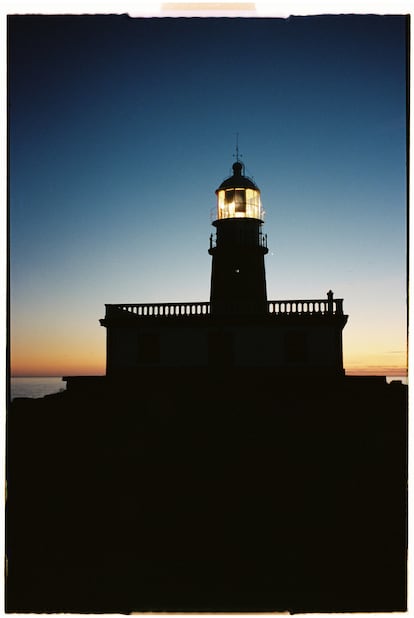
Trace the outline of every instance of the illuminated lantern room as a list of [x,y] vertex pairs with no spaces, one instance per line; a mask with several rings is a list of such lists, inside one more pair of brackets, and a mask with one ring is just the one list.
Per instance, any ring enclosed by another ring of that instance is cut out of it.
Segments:
[[233,175],[225,180],[216,191],[217,197],[217,219],[240,218],[251,218],[263,220],[264,214],[261,204],[260,191],[253,181],[244,175],[244,166],[240,161],[236,161],[233,165]]

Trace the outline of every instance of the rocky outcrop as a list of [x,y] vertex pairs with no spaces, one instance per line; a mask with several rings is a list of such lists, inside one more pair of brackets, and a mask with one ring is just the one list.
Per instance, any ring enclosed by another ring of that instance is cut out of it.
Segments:
[[103,381],[99,388],[70,390],[38,400],[18,399],[9,407],[7,423],[7,563],[6,608],[8,612],[85,612],[126,613],[132,611],[292,611],[403,611],[406,607],[406,489],[407,419],[406,386],[378,381],[344,379],[323,383],[258,380],[238,382],[236,373],[223,380],[210,375],[193,382],[190,375],[170,382],[147,377],[132,388]]

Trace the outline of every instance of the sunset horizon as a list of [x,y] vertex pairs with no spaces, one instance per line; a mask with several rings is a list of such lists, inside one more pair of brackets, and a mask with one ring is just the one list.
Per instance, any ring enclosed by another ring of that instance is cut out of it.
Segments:
[[9,17],[10,190],[10,372],[12,376],[104,375],[106,364],[105,330],[97,322],[104,317],[105,304],[125,300],[130,303],[185,302],[194,298],[208,301],[211,263],[207,252],[216,190],[231,164],[237,141],[247,175],[257,180],[262,192],[269,252],[265,260],[268,298],[324,298],[331,288],[349,317],[343,332],[344,367],[346,375],[403,375],[407,372],[406,283],[406,112],[407,25],[405,16],[348,15],[260,19],[134,19],[124,16],[15,16]]
[[[65,365],[60,365],[60,369],[52,369],[49,364],[41,367],[33,368],[29,366],[24,366],[20,369],[10,367],[10,377],[17,377],[28,378],[36,377],[40,378],[45,377],[89,376],[104,376],[106,372],[105,358],[100,365],[79,365],[75,362]],[[365,366],[360,364],[344,364],[345,375],[401,377],[408,377],[408,369],[406,365],[389,365],[373,364]]]

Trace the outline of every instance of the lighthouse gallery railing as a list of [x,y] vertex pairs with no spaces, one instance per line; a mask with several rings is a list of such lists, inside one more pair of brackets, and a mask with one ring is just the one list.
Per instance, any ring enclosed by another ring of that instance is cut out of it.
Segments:
[[[206,316],[210,315],[210,302],[185,302],[183,303],[156,303],[134,304],[106,304],[106,313],[107,317],[115,312],[124,311],[140,317],[175,317],[198,316]],[[334,299],[328,296],[328,299],[300,300],[273,300],[267,301],[268,314],[276,316],[281,315],[343,315],[343,299]]]

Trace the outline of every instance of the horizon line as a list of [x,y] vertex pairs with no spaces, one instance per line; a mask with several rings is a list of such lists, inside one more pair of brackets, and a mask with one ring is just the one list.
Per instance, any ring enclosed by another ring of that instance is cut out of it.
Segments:
[[[378,368],[377,371],[366,368],[367,369],[353,369],[345,370],[344,376],[365,376],[408,377],[408,368],[394,368]],[[64,377],[106,377],[106,373],[87,373],[81,372],[77,373],[71,372],[62,373],[44,374],[31,374],[27,373],[21,374],[10,373],[9,378],[60,378],[63,380]]]

